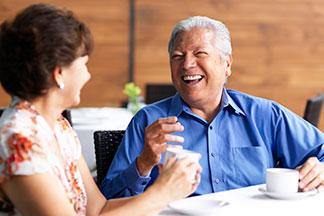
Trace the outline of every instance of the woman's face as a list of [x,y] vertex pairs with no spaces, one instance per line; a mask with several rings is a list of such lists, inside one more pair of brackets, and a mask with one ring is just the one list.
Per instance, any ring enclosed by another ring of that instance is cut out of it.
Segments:
[[62,93],[64,92],[64,96],[63,100],[66,107],[77,106],[80,102],[80,93],[82,88],[89,80],[91,76],[87,67],[88,57],[87,55],[85,56],[79,57],[73,61],[70,65],[62,68],[62,73],[64,85],[64,90],[63,88]]

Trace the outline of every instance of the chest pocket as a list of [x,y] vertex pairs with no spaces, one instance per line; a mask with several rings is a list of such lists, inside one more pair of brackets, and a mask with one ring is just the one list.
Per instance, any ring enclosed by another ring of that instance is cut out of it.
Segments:
[[265,171],[268,166],[269,168],[269,161],[268,154],[265,148],[261,146],[250,146],[248,147],[236,147],[232,148],[233,160],[235,172],[236,180],[239,185],[244,186],[248,186],[257,184],[261,184],[265,182]]

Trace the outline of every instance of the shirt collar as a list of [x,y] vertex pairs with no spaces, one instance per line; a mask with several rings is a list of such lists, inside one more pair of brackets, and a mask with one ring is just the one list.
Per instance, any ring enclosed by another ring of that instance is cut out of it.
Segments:
[[[176,116],[178,117],[182,112],[183,111],[189,112],[190,108],[183,100],[179,94],[180,93],[176,93],[175,97],[174,95],[171,102],[171,106],[168,113],[169,116]],[[222,102],[221,109],[223,109],[226,107],[230,107],[234,110],[236,114],[241,114],[245,116],[246,115],[242,110],[235,102],[230,96],[225,88],[223,89],[222,98]]]
[[177,116],[177,117],[183,112],[181,111],[186,111],[186,109],[190,109],[182,99],[178,92],[172,98],[171,105],[168,114],[170,116]]
[[243,111],[235,102],[228,93],[226,89],[224,87],[222,97],[222,109],[226,107],[230,107],[234,110],[236,114],[241,114],[245,116],[247,115],[243,112]]

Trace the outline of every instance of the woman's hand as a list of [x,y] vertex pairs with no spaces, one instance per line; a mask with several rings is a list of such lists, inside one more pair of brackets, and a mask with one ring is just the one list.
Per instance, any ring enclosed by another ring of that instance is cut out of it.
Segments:
[[160,174],[154,185],[151,187],[155,187],[158,191],[158,193],[161,197],[161,201],[166,201],[165,205],[166,204],[174,200],[180,199],[186,197],[195,191],[200,182],[200,173],[202,169],[199,163],[195,162],[192,158],[188,157],[178,160],[174,157],[172,157],[164,165],[160,165]]

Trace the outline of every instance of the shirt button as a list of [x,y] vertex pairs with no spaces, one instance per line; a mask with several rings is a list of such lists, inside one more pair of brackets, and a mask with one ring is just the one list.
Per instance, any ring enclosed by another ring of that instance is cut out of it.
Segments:
[[215,154],[213,153],[210,154],[212,155],[210,156],[215,157]]
[[142,185],[146,185],[147,183],[148,182],[144,181],[143,180]]
[[213,126],[209,126],[209,129],[212,130],[213,128]]
[[221,183],[220,182],[220,181],[217,177],[215,180],[214,178],[214,182],[217,184]]

